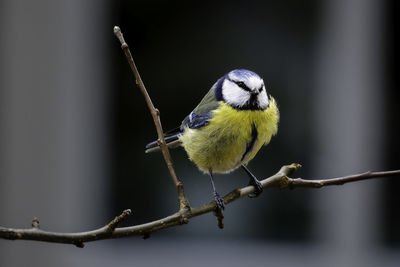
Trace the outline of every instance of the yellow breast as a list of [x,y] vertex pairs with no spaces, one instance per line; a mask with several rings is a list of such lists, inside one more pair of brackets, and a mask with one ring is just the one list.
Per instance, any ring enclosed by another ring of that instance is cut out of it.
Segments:
[[266,110],[261,111],[243,110],[236,110],[229,105],[221,101],[219,107],[213,111],[213,116],[208,125],[195,129],[185,128],[180,140],[190,159],[204,172],[211,170],[215,173],[225,173],[230,172],[242,165],[248,163],[256,154],[263,144],[268,144],[272,136],[276,134],[278,128],[279,114],[275,100],[271,98],[269,106]]

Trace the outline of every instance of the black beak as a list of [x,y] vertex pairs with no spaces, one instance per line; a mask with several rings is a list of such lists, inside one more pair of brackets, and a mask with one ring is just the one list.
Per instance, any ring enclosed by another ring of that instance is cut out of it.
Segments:
[[257,103],[257,97],[259,93],[256,91],[252,92],[251,92],[250,98],[249,101],[252,105],[253,104]]

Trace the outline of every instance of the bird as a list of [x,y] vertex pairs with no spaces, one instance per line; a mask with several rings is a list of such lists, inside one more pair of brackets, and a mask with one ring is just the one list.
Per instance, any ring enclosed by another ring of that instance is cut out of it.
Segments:
[[[217,211],[222,212],[225,207],[224,202],[218,193],[214,181],[214,173],[227,174],[239,168],[243,169],[249,177],[249,185],[253,185],[256,191],[248,197],[257,197],[262,191],[263,187],[259,180],[248,169],[247,164],[252,160],[263,145],[267,145],[273,136],[277,134],[279,118],[279,111],[275,99],[267,92],[263,79],[255,72],[245,69],[236,69],[227,73],[218,79],[196,107],[189,115],[185,117],[180,126],[165,133],[165,140],[169,148],[183,146],[189,158],[201,171],[209,176]],[[146,145],[146,153],[160,150],[156,140]]]

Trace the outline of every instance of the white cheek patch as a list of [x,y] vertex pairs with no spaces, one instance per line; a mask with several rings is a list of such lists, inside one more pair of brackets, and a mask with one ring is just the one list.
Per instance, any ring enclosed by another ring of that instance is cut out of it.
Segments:
[[233,106],[238,106],[240,107],[246,104],[250,97],[250,93],[242,89],[233,82],[229,81],[230,80],[225,80],[222,86],[222,95],[225,101],[229,104]]
[[269,102],[267,94],[265,88],[258,96],[258,103],[260,108],[263,109],[267,108],[269,104]]

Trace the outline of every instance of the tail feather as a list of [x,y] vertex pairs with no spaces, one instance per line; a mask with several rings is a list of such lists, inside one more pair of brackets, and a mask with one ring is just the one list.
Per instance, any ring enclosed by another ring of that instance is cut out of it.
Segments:
[[182,132],[182,131],[181,127],[177,127],[177,128],[172,129],[164,133],[165,137],[171,136],[177,134],[181,134]]
[[[179,139],[179,137],[181,134],[181,132],[168,136],[165,136],[165,140],[169,148],[174,148],[180,145],[181,143]],[[160,146],[159,148],[157,141],[153,141],[146,145],[145,149],[146,147],[145,153],[148,153],[158,151],[160,150]]]

